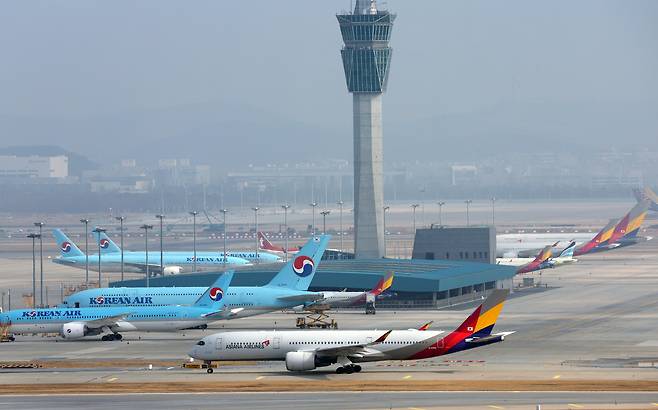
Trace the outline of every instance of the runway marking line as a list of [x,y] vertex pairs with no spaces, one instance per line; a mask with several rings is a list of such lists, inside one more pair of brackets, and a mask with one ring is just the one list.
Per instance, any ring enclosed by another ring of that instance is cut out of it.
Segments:
[[108,382],[112,382],[119,379],[117,378],[119,377],[113,377],[107,380]]
[[408,410],[426,410],[423,408],[413,407],[409,407]]
[[411,379],[412,377],[412,375],[406,375],[402,378],[405,380]]
[[553,380],[554,379],[556,380],[561,378],[561,375],[558,374],[558,375],[553,376]]
[[495,409],[499,409],[500,410],[505,408],[501,406],[490,405],[487,407]]
[[260,376],[255,379],[257,380],[261,380],[265,378],[265,376]]
[[576,404],[570,403],[567,405],[570,407],[581,408],[585,408],[583,407],[585,406]]

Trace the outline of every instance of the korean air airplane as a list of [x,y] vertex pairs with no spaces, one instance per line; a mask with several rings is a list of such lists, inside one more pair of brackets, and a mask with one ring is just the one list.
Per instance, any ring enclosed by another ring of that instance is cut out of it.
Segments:
[[454,353],[503,341],[511,332],[491,333],[510,290],[497,288],[456,330],[450,332],[427,330],[429,323],[420,329],[379,331],[375,330],[231,331],[220,332],[201,339],[188,354],[193,358],[203,360],[207,367],[207,372],[212,374],[211,361],[254,361],[259,360],[284,361],[288,370],[301,372],[338,364],[336,372],[348,374],[361,371],[361,367],[358,363],[394,360],[416,360],[430,358]]
[[233,276],[232,271],[221,275],[212,286],[208,287],[192,306],[125,307],[105,308],[68,308],[12,310],[6,313],[0,313],[0,326],[7,326],[9,333],[59,333],[64,339],[78,339],[88,336],[95,336],[105,333],[102,337],[102,341],[121,340],[123,336],[118,332],[137,331],[152,331],[169,332],[192,328],[205,328],[209,322],[215,321],[224,317],[224,297]]
[[[245,259],[252,263],[271,263],[282,262],[281,258],[273,254],[265,252],[259,252],[259,253],[247,251],[227,251],[227,257]],[[108,254],[117,253],[121,253],[121,248],[114,243],[103,231],[100,234],[94,233],[96,240],[96,246],[100,245],[102,257]],[[204,266],[202,262],[207,261],[213,261],[218,258],[222,258],[223,252],[201,252],[197,251],[197,267]],[[193,266],[194,256],[193,252],[166,251],[164,254],[170,257],[176,256],[182,258],[192,258],[190,262]],[[143,255],[143,252],[134,252],[124,251],[124,259],[126,254],[139,254]],[[159,268],[159,250],[157,253],[157,262]],[[150,261],[151,256],[148,256]]]
[[[293,260],[288,261],[266,286],[259,287],[231,287],[225,294],[225,307],[227,312],[221,319],[235,319],[289,308],[323,299],[323,292],[309,292],[308,289],[330,238],[329,234],[309,239]],[[76,293],[68,297],[61,306],[69,308],[96,307],[104,308],[147,306],[190,305],[207,289],[199,287],[151,287],[149,288],[108,288],[90,289]]]
[[[153,274],[177,274],[186,269],[191,269],[194,265],[194,257],[193,252],[163,252],[164,270],[160,273],[160,252],[148,252],[148,257],[149,272]],[[53,263],[84,269],[86,262],[86,256],[73,241],[71,241],[60,229],[53,229],[53,234],[60,249],[60,256],[53,259]],[[219,269],[217,268],[239,266],[251,264],[248,260],[231,256],[227,256],[225,264],[221,254],[213,253],[197,252],[197,267]],[[121,268],[121,254],[116,245],[112,246],[111,240],[100,238],[101,256],[101,268],[108,272],[119,272]],[[124,271],[146,273],[146,252],[124,252]],[[99,254],[89,254],[89,270],[97,270]]]

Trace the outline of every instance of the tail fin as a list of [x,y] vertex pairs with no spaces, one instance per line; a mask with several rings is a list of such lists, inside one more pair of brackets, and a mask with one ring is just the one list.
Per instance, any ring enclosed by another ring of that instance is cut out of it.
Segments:
[[509,294],[509,289],[495,289],[487,298],[457,329],[444,337],[438,340],[429,347],[413,356],[413,359],[427,358],[452,353],[502,341],[507,333],[496,335],[492,335],[492,331],[501,312],[505,301]]
[[586,254],[593,250],[598,246],[606,243],[611,236],[617,223],[617,219],[611,219],[605,227],[598,232],[596,236],[586,243],[581,245],[575,249],[574,254],[576,256],[578,256]]
[[257,233],[259,244],[259,248],[264,250],[275,251],[283,251],[283,248],[277,247],[274,246],[267,238],[264,234],[264,233],[259,231]]
[[616,242],[627,234],[640,227],[645,217],[651,203],[649,200],[643,200],[634,206],[621,220],[616,226],[611,236],[608,241],[608,244],[612,244]]
[[65,258],[68,257],[83,256],[85,255],[72,240],[67,237],[60,229],[53,229],[52,233],[55,239],[60,250],[60,255]]
[[533,263],[537,262],[542,263],[540,262],[544,262],[552,257],[552,249],[554,245],[549,245],[542,249],[538,254],[534,260]]
[[306,243],[295,257],[290,259],[266,286],[275,287],[282,287],[297,290],[307,290],[314,276],[317,267],[327,246],[330,239],[330,235],[323,235],[318,237],[313,237]]
[[574,252],[576,243],[575,241],[571,241],[571,243],[560,253],[558,257],[565,258],[571,258],[574,256]]
[[377,296],[381,294],[391,287],[393,282],[394,276],[394,272],[389,272],[380,280],[372,290],[367,293]]
[[420,331],[425,331],[429,329],[433,323],[433,321],[431,321],[424,324],[417,329]]
[[105,254],[106,253],[121,253],[121,248],[114,243],[105,232],[100,232],[100,235],[98,232],[94,232],[95,237],[97,245],[99,245],[101,249],[101,253]]
[[215,281],[194,304],[195,307],[202,307],[220,311],[224,304],[224,297],[229,288],[230,283],[233,277],[234,271],[227,271],[220,275]]

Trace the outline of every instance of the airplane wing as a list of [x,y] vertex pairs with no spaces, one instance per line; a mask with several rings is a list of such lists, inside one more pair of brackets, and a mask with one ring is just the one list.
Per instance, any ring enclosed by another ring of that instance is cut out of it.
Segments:
[[[124,262],[124,265],[129,267],[133,267],[138,269],[143,272],[146,272],[146,264],[142,263],[128,262]],[[160,273],[160,267],[159,263],[155,264],[150,263],[148,264],[149,270],[149,272],[153,274]]]
[[123,314],[112,316],[105,317],[98,319],[82,322],[90,328],[100,328],[106,326],[113,326],[118,322],[126,319],[131,313],[123,313]]
[[335,356],[356,357],[362,357],[368,355],[377,354],[381,352],[374,350],[369,350],[368,348],[374,345],[384,342],[393,330],[389,330],[373,342],[362,344],[357,344],[345,345],[334,347],[312,349],[317,355],[322,356],[337,357]]
[[303,294],[288,296],[283,296],[276,298],[281,301],[292,302],[301,302],[299,303],[308,302],[314,302],[320,300],[324,298],[324,293],[306,293],[308,294]]

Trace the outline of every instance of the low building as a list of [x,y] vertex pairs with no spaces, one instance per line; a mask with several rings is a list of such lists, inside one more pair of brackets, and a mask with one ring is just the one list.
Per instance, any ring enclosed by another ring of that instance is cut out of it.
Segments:
[[[437,308],[479,299],[494,288],[511,288],[516,268],[507,266],[448,260],[369,259],[357,260],[334,260],[324,261],[320,264],[310,287],[311,291],[330,290],[340,290],[359,291],[372,289],[382,276],[389,271],[396,275],[392,286],[377,303],[378,308],[415,309]],[[245,267],[236,269],[231,286],[262,286],[268,283],[280,268],[280,264]],[[152,278],[149,286],[211,286],[219,272],[199,272],[195,273]],[[145,279],[138,279],[111,283],[110,287],[134,287],[145,286]]]
[[496,229],[490,226],[460,227],[433,226],[429,229],[417,229],[412,254],[412,259],[439,259],[473,261],[494,264],[496,255]]
[[30,156],[0,155],[0,178],[67,178],[69,175],[69,170],[68,157],[63,155],[51,156],[38,156],[34,155]]

